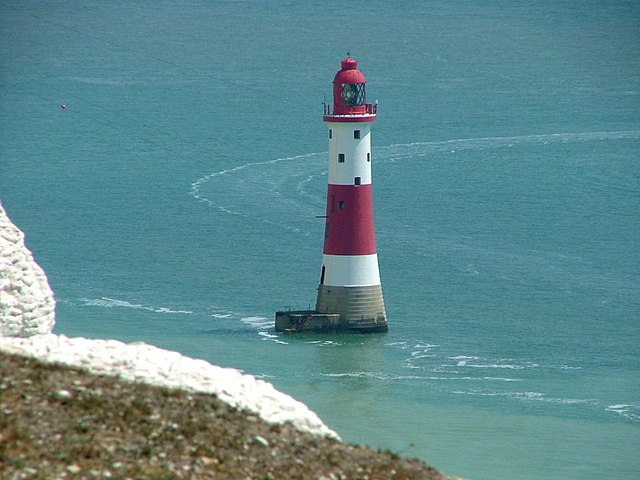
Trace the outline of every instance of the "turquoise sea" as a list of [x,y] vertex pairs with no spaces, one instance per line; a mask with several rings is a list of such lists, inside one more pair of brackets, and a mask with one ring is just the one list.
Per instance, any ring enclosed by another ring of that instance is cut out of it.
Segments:
[[[25,232],[28,246],[47,273],[58,302],[56,332],[64,335],[142,341],[259,376],[312,407],[343,439],[420,458],[446,472],[477,480],[530,479],[640,478],[640,5],[633,1],[309,1],[21,1],[0,2],[0,199],[13,221]],[[368,100],[379,102],[378,118],[371,135],[378,252],[390,331],[381,335],[286,336],[273,331],[275,310],[313,306],[320,272],[326,187],[327,138],[321,103],[330,99],[332,77],[349,51],[368,79]]]

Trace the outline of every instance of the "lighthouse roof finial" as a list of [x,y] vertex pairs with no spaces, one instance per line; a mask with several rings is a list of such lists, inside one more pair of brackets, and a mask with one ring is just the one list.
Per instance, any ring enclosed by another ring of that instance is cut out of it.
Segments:
[[[343,71],[348,70],[357,70],[358,64],[358,63],[355,59],[348,56],[348,57],[342,60],[341,65]],[[350,83],[364,83],[362,82],[347,82]]]

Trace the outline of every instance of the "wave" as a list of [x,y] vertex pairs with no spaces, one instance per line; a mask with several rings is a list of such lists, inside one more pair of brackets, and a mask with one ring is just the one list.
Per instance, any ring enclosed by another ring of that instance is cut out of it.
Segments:
[[[513,359],[486,359],[473,355],[456,355],[443,358],[439,352],[434,350],[439,346],[426,343],[417,343],[412,349],[410,356],[405,359],[403,364],[406,368],[421,369],[425,369],[436,372],[441,372],[458,373],[463,370],[456,369],[487,369],[510,370],[521,370],[537,368],[541,366],[534,362],[520,362]],[[398,346],[402,349],[407,349],[409,345],[405,342],[388,344],[388,346]]]
[[320,376],[338,378],[369,378],[387,381],[409,381],[440,382],[466,381],[475,382],[519,382],[522,380],[502,377],[462,377],[440,376],[426,375],[428,376],[416,375],[400,375],[383,372],[367,371],[357,371],[355,372],[331,373],[322,373]]
[[614,413],[625,419],[630,420],[634,422],[640,422],[640,406],[636,405],[628,404],[613,404],[615,405],[610,405],[605,408],[605,411]]
[[262,316],[249,316],[241,318],[241,322],[259,331],[258,334],[262,340],[284,345],[288,345],[290,343],[281,339],[281,335],[275,332],[273,319]]
[[489,364],[469,364],[465,362],[459,362],[456,366],[463,366],[473,368],[498,369],[502,369],[521,370],[527,368],[536,368],[540,366],[534,363],[526,365],[508,364],[491,363]]
[[587,399],[555,397],[548,397],[545,393],[532,391],[499,391],[480,389],[473,389],[471,390],[456,390],[452,393],[459,395],[466,395],[488,397],[500,397],[525,401],[532,401],[549,403],[563,405],[573,405],[584,404],[597,405],[598,401],[594,399]]
[[614,404],[603,407],[602,401],[593,398],[551,397],[542,392],[532,391],[499,391],[487,389],[476,389],[464,390],[458,389],[451,392],[458,395],[502,398],[511,399],[524,402],[537,402],[561,406],[585,406],[618,415],[621,419],[635,423],[640,423],[640,406],[631,404]]
[[314,340],[310,341],[304,342],[311,345],[317,345],[323,347],[338,347],[344,345],[340,343],[335,341],[329,340]]
[[321,373],[320,375],[324,377],[337,378],[355,378],[359,379],[363,378],[381,380],[386,381],[409,380],[424,380],[424,377],[414,376],[406,376],[389,374],[384,372],[360,371],[355,372],[333,373]]
[[273,320],[266,317],[260,316],[249,316],[241,318],[241,322],[257,329],[263,330],[264,329],[274,329],[274,324]]
[[286,345],[290,344],[289,343],[285,341],[281,340],[280,336],[276,334],[268,332],[262,331],[258,333],[262,338],[262,340],[271,341],[275,343]]

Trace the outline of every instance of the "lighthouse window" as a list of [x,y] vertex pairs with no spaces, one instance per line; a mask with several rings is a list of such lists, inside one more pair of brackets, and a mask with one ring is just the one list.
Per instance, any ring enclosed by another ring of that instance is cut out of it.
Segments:
[[355,177],[354,180],[354,185],[361,185],[361,177]]
[[332,136],[332,129],[329,129],[329,137],[331,140]]
[[345,154],[343,153],[339,153],[338,156],[338,162],[340,163],[344,163],[345,161]]
[[342,200],[341,200],[338,202],[338,206],[340,210],[343,210],[344,208],[345,202]]
[[370,162],[371,160],[371,154],[369,153],[367,153],[367,162]]
[[342,106],[354,106],[361,105],[365,104],[365,86],[364,82],[359,84],[342,84]]
[[359,139],[361,138],[361,134],[360,130],[354,130],[354,139]]

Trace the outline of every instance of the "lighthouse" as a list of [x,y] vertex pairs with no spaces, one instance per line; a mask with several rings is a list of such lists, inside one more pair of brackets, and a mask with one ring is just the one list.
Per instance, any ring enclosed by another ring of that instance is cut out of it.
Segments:
[[333,104],[324,106],[323,119],[327,127],[328,145],[328,179],[323,254],[315,311],[276,312],[276,331],[330,331],[383,332],[388,330],[380,277],[375,236],[371,164],[371,126],[376,119],[377,105],[366,102],[366,80],[355,59],[349,57],[341,61],[341,69],[335,74],[333,82]]

